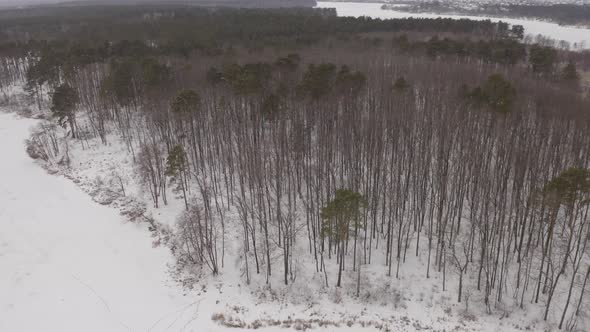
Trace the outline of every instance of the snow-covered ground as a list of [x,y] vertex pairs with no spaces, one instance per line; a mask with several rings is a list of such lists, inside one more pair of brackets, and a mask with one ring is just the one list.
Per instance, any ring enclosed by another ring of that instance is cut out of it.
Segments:
[[534,37],[538,35],[542,35],[557,41],[565,41],[571,44],[574,49],[583,49],[590,48],[590,29],[579,28],[568,26],[561,26],[555,23],[532,20],[478,16],[443,15],[423,13],[411,13],[387,9],[381,9],[382,3],[333,2],[323,2],[318,2],[317,7],[322,8],[336,8],[338,16],[347,16],[358,17],[363,16],[386,19],[412,17],[431,18],[443,17],[458,18],[466,18],[474,20],[490,20],[496,22],[501,20],[512,25],[522,25],[525,29],[525,33]]
[[[177,287],[171,287],[166,265],[173,259],[166,248],[153,248],[145,225],[125,223],[116,210],[99,205],[67,179],[49,175],[26,155],[23,144],[36,120],[18,119],[13,115],[0,113],[0,137],[2,156],[0,169],[0,331],[133,331],[162,330],[179,326],[172,321],[179,317],[182,322],[198,314],[198,305],[191,305],[196,299],[183,296]],[[203,321],[210,321],[210,316]]]

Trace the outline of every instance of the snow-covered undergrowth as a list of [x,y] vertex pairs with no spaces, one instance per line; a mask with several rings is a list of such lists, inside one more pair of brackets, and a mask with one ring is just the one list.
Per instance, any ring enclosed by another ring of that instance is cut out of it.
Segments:
[[[368,266],[361,276],[362,291],[359,299],[355,297],[356,272],[346,270],[342,289],[333,287],[335,266],[333,262],[327,263],[330,287],[326,287],[323,273],[306,273],[302,266],[314,264],[303,246],[296,249],[296,268],[298,274],[295,282],[286,287],[282,283],[280,274],[273,276],[268,284],[263,276],[252,278],[250,285],[246,285],[241,260],[241,240],[236,230],[229,227],[226,231],[226,248],[223,267],[219,276],[213,278],[208,271],[194,266],[176,265],[170,270],[178,285],[197,297],[211,296],[216,299],[215,310],[211,319],[221,325],[231,327],[257,328],[265,326],[300,329],[322,327],[331,330],[336,327],[350,327],[354,330],[364,326],[380,330],[409,331],[424,329],[442,330],[451,328],[457,330],[518,330],[519,326],[535,329],[539,327],[535,321],[520,320],[517,316],[499,322],[497,315],[480,317],[477,313],[485,309],[456,303],[454,293],[440,289],[441,276],[436,275],[429,279],[423,278],[425,267],[423,252],[418,261],[404,267],[405,271],[399,279],[385,276],[386,266]],[[157,208],[150,204],[149,194],[143,189],[135,175],[132,157],[116,136],[111,136],[106,146],[97,138],[83,143],[77,140],[67,139],[62,141],[62,147],[67,146],[69,164],[52,163],[44,164],[52,172],[58,173],[73,181],[98,203],[115,207],[132,221],[149,222],[153,246],[172,246],[178,217],[184,209],[182,197],[171,190],[168,194],[168,204]],[[509,317],[511,308],[507,308],[499,315]],[[237,215],[229,215],[228,224],[238,219]],[[456,284],[449,281],[448,288],[455,290]]]
[[[185,264],[172,264],[171,273],[178,285],[197,298],[210,297],[215,299],[215,310],[210,319],[222,326],[252,328],[268,326],[273,327],[301,329],[322,327],[331,330],[337,327],[357,329],[363,327],[396,331],[403,328],[409,331],[420,328],[445,329],[450,327],[479,330],[482,326],[475,316],[464,312],[464,307],[454,304],[449,294],[441,294],[438,289],[439,277],[434,277],[429,283],[414,283],[423,265],[417,265],[415,273],[398,280],[383,276],[382,270],[387,268],[375,266],[363,272],[363,291],[360,299],[356,299],[354,293],[356,272],[348,271],[342,289],[324,286],[324,274],[306,273],[301,267],[312,263],[304,248],[297,248],[296,256],[307,260],[297,262],[298,280],[287,287],[283,287],[279,273],[267,283],[263,277],[253,277],[250,285],[246,285],[241,260],[241,240],[236,230],[229,227],[226,231],[226,251],[220,276],[212,277],[209,271]],[[168,204],[156,208],[151,204],[149,193],[144,189],[136,175],[133,158],[121,140],[115,135],[109,135],[107,145],[103,144],[98,138],[89,140],[71,139],[63,128],[42,122],[32,132],[32,137],[46,135],[59,137],[59,152],[40,164],[53,174],[59,174],[73,181],[97,203],[115,208],[131,222],[148,222],[153,246],[175,247],[174,239],[178,216],[185,210],[181,194],[171,190],[168,194]],[[238,216],[229,214],[228,223],[237,222]],[[335,275],[329,271],[331,280]]]
[[[231,261],[221,276],[192,282],[184,286],[179,284],[174,272],[174,259],[149,220],[152,213],[161,229],[173,224],[181,205],[175,205],[176,199],[165,209],[151,210],[142,200],[141,189],[130,179],[124,179],[125,194],[118,181],[111,181],[131,172],[128,156],[116,142],[105,146],[89,140],[83,149],[78,141],[65,139],[62,131],[43,120],[31,120],[26,117],[42,118],[43,114],[23,104],[19,90],[15,89],[9,100],[4,100],[0,109],[0,136],[4,158],[0,168],[0,282],[0,330],[5,331],[220,331],[230,327],[235,331],[258,327],[261,331],[303,330],[309,328],[331,331],[371,331],[377,328],[401,330],[412,321],[397,314],[360,314],[359,307],[344,308],[329,301],[296,305],[273,302],[243,284],[238,271],[233,271]],[[27,156],[23,142],[39,131],[39,127],[55,129],[60,149],[53,158],[35,163]],[[64,159],[66,145],[69,164],[55,161]],[[47,175],[38,165],[44,167],[56,176]]]
[[[462,303],[457,303],[458,276],[454,270],[448,270],[444,283],[441,271],[434,271],[426,278],[428,251],[423,245],[416,255],[412,248],[408,252],[408,259],[398,277],[387,275],[384,255],[376,250],[372,262],[384,262],[362,266],[360,296],[356,296],[357,271],[345,269],[342,288],[334,287],[337,267],[335,260],[326,260],[325,273],[302,267],[315,265],[305,241],[294,247],[292,269],[297,272],[288,286],[284,286],[281,273],[277,271],[267,278],[264,271],[251,277],[248,285],[246,281],[242,242],[239,230],[239,213],[234,209],[227,210],[225,229],[216,229],[224,243],[224,252],[220,254],[220,274],[214,277],[207,269],[188,262],[178,239],[178,219],[185,209],[183,197],[179,191],[167,188],[167,204],[154,207],[149,193],[138,177],[133,154],[123,140],[113,131],[103,140],[85,135],[85,118],[79,118],[80,135],[76,140],[69,137],[67,131],[48,120],[41,121],[31,133],[28,152],[52,173],[60,174],[72,181],[96,202],[118,210],[123,217],[134,225],[145,225],[143,234],[157,253],[170,250],[173,255],[167,259],[175,287],[190,300],[184,307],[154,322],[155,331],[169,323],[173,330],[189,329],[206,324],[217,327],[290,329],[301,330],[317,328],[333,331],[341,329],[407,331],[421,330],[498,331],[554,329],[560,314],[559,309],[550,314],[549,325],[541,320],[544,303],[532,304],[528,302],[520,309],[518,298],[506,298],[489,313],[480,294],[474,290],[477,282],[474,274],[466,274],[463,287],[465,292]],[[275,253],[271,257],[276,267],[281,265],[281,257]],[[416,237],[412,237],[408,247],[415,248]],[[11,99],[21,95],[16,88]],[[18,97],[19,105],[27,98]],[[16,103],[11,103],[11,108],[16,110]],[[198,200],[193,195],[189,200]]]

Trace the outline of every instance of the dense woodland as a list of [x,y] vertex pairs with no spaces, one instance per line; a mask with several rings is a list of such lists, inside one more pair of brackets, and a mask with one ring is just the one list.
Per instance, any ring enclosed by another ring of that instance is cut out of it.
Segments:
[[[574,330],[588,318],[590,255],[590,101],[580,79],[588,54],[559,50],[545,43],[522,44],[523,27],[480,21],[437,19],[378,20],[366,18],[337,18],[332,10],[291,9],[269,10],[132,7],[122,9],[53,9],[0,21],[0,88],[6,95],[14,85],[23,85],[39,109],[49,102],[52,121],[66,128],[69,136],[84,145],[94,138],[105,144],[121,140],[135,161],[137,175],[156,208],[168,203],[170,192],[180,195],[186,211],[181,214],[173,249],[181,263],[222,275],[227,244],[238,237],[244,282],[280,280],[284,285],[307,282],[300,275],[318,273],[327,287],[342,287],[344,278],[357,277],[356,295],[364,293],[360,280],[363,270],[372,265],[391,278],[399,278],[408,262],[425,257],[424,278],[442,274],[442,290],[452,292],[460,303],[476,292],[489,313],[508,298],[525,307],[534,302],[543,306],[545,320],[550,311],[559,311],[559,328]],[[33,143],[48,155],[56,154],[55,132],[50,129]],[[305,255],[307,265],[294,264],[295,255]],[[457,288],[447,289],[448,279],[459,280]],[[469,276],[476,284],[463,283]]]

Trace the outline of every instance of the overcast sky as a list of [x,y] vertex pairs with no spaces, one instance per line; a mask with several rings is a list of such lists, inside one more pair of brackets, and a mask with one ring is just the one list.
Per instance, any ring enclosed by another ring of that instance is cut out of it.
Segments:
[[61,2],[58,0],[0,0],[0,3],[3,4],[11,4],[16,5],[21,4],[40,3],[52,3]]
[[[103,2],[116,3],[118,0],[0,0],[0,6],[18,6],[27,5],[48,4],[59,3],[75,1],[84,1]],[[121,1],[136,3],[137,2],[147,1],[156,2],[153,0],[125,0]],[[178,1],[176,0],[155,0],[159,2],[174,1]]]
[[[0,0],[0,5],[6,5],[17,6],[22,5],[41,4],[45,4],[58,3],[74,1],[91,1],[89,0]],[[146,0],[134,0],[131,2],[139,2],[144,1]],[[173,0],[156,0],[160,2],[171,1]],[[116,0],[107,0],[104,2],[116,2]],[[99,2],[103,0],[92,0],[95,2],[99,1]]]
[[64,0],[0,0],[0,4],[3,5],[12,5],[16,6],[20,5],[39,4],[53,3],[64,2]]
[[125,2],[129,3],[150,2],[185,2],[188,0],[0,0],[0,6],[19,6],[24,5],[47,4],[69,2],[76,1],[74,2],[83,1],[103,2],[114,3],[120,3]]

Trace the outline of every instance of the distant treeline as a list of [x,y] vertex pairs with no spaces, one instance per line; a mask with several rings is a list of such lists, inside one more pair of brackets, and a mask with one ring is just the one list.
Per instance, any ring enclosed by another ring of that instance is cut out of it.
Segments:
[[508,11],[509,15],[544,19],[554,21],[560,24],[569,25],[590,25],[590,5],[556,4],[552,5],[508,5]]
[[562,4],[541,4],[537,5],[519,4],[483,4],[476,8],[464,8],[459,5],[453,5],[452,3],[436,1],[431,2],[409,3],[404,3],[408,6],[396,7],[392,9],[404,11],[417,12],[452,13],[474,15],[484,15],[508,17],[519,17],[532,18],[552,21],[564,25],[590,25],[590,5]]
[[[56,1],[57,4],[36,5],[34,0],[29,2],[35,7],[69,7],[76,6],[80,7],[91,6],[102,6],[107,5],[112,6],[147,5],[165,5],[169,6],[174,5],[217,7],[261,8],[275,8],[298,7],[315,7],[318,3],[314,0],[76,0],[74,1]],[[11,4],[10,0],[7,4],[0,4],[0,6],[12,7],[27,5],[29,3],[18,3],[18,0],[14,0]]]
[[61,52],[66,52],[83,62],[91,62],[111,55],[126,56],[151,54],[164,55],[187,55],[196,50],[211,54],[218,54],[229,47],[240,46],[250,48],[273,47],[286,48],[312,44],[326,38],[343,38],[359,33],[411,31],[429,33],[461,33],[488,39],[510,37],[514,32],[507,24],[488,21],[413,18],[384,20],[365,17],[357,18],[337,17],[334,9],[293,8],[289,9],[248,9],[147,6],[141,7],[82,7],[35,9],[22,12],[14,11],[0,12],[0,52],[16,53],[31,52],[38,53],[49,48]]

